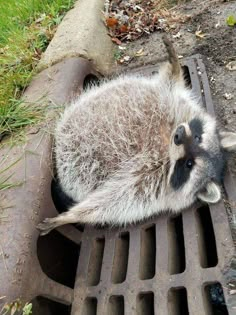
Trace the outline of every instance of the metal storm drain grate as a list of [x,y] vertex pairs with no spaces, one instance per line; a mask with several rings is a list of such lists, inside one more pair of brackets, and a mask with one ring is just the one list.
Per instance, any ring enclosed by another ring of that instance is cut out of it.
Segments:
[[72,314],[110,314],[114,315],[131,314],[147,315],[152,314],[178,314],[182,315],[189,314],[231,314],[223,304],[219,307],[212,302],[211,290],[221,289],[222,275],[221,269],[224,265],[227,252],[223,241],[229,237],[227,229],[221,225],[227,225],[227,216],[221,213],[225,210],[222,205],[214,209],[204,208],[186,212],[182,215],[173,218],[161,217],[140,227],[134,227],[124,231],[104,231],[87,228],[83,234],[77,276],[74,291],[74,302],[72,308]]

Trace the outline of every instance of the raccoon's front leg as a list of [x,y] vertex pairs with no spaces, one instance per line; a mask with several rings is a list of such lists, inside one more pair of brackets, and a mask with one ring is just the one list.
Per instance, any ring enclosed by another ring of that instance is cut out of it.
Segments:
[[75,205],[67,212],[60,214],[58,217],[45,219],[45,220],[37,226],[43,236],[56,227],[70,223],[86,223],[94,225],[96,224],[103,225],[107,223],[113,225],[123,225],[140,220],[152,214],[152,208],[145,197],[137,193],[138,185],[140,185],[140,177],[136,175],[137,165],[136,166],[131,163],[129,163],[124,166],[115,174],[106,181],[102,186],[98,187],[95,191],[90,193],[82,202]]
[[37,225],[37,229],[39,229],[41,235],[45,235],[55,228],[60,226],[63,225],[71,223],[79,223],[77,222],[85,223],[90,221],[93,216],[92,212],[95,212],[91,209],[84,209],[79,206],[81,204],[77,204],[67,212],[61,214],[56,217],[52,218],[47,218]]
[[103,225],[107,222],[115,221],[113,220],[112,209],[109,214],[109,209],[112,205],[109,205],[109,193],[105,188],[96,190],[87,197],[83,202],[76,204],[67,212],[61,214],[54,218],[47,218],[41,223],[36,227],[40,230],[40,234],[44,235],[48,233],[53,229],[62,225],[73,223],[87,223],[92,225],[99,224]]

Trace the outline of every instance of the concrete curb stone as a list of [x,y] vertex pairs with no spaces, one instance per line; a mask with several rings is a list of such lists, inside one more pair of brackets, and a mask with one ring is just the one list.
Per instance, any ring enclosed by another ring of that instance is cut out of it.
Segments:
[[82,57],[86,59],[91,60],[95,69],[102,74],[106,74],[110,73],[114,60],[114,50],[115,46],[108,35],[106,28],[102,20],[102,11],[104,7],[104,0],[78,0],[73,9],[68,12],[62,22],[59,26],[54,37],[50,43],[41,60],[39,66],[39,70],[46,68],[70,57]]

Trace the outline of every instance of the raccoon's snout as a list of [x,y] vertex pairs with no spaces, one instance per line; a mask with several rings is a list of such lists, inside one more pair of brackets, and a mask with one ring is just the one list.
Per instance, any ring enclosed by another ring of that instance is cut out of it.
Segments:
[[180,125],[176,130],[174,137],[174,142],[177,146],[183,144],[186,137],[186,133],[185,128],[183,125]]

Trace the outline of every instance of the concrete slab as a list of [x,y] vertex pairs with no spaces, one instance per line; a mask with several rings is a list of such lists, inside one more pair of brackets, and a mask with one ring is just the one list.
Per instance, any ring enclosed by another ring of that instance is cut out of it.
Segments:
[[[61,301],[65,304],[70,304],[72,300],[73,290],[62,283],[58,283],[48,277],[44,272],[39,260],[38,239],[39,233],[36,228],[37,224],[48,215],[53,217],[58,214],[51,197],[51,183],[53,175],[52,156],[52,128],[56,117],[51,117],[50,121],[46,119],[36,126],[30,127],[26,130],[26,142],[11,147],[6,145],[0,148],[0,156],[4,163],[1,167],[5,168],[4,177],[17,186],[0,192],[0,233],[1,237],[0,244],[0,297],[0,311],[4,305],[19,298],[24,303],[30,301],[38,296],[44,296],[49,297],[53,300]],[[84,80],[90,73],[95,73],[90,62],[81,58],[69,58],[41,72],[31,83],[24,96],[28,102],[36,102],[41,106],[48,106],[47,112],[55,115],[55,107],[47,105],[51,103],[61,107],[82,92]],[[78,245],[82,233],[72,226],[58,231]]]
[[102,11],[104,7],[104,0],[80,0],[76,2],[74,9],[69,11],[59,26],[55,35],[48,47],[41,60],[39,66],[40,70],[48,67],[70,57],[82,57],[92,61],[95,69],[102,74],[109,74],[114,60],[114,45],[107,34],[107,30],[102,20]]

